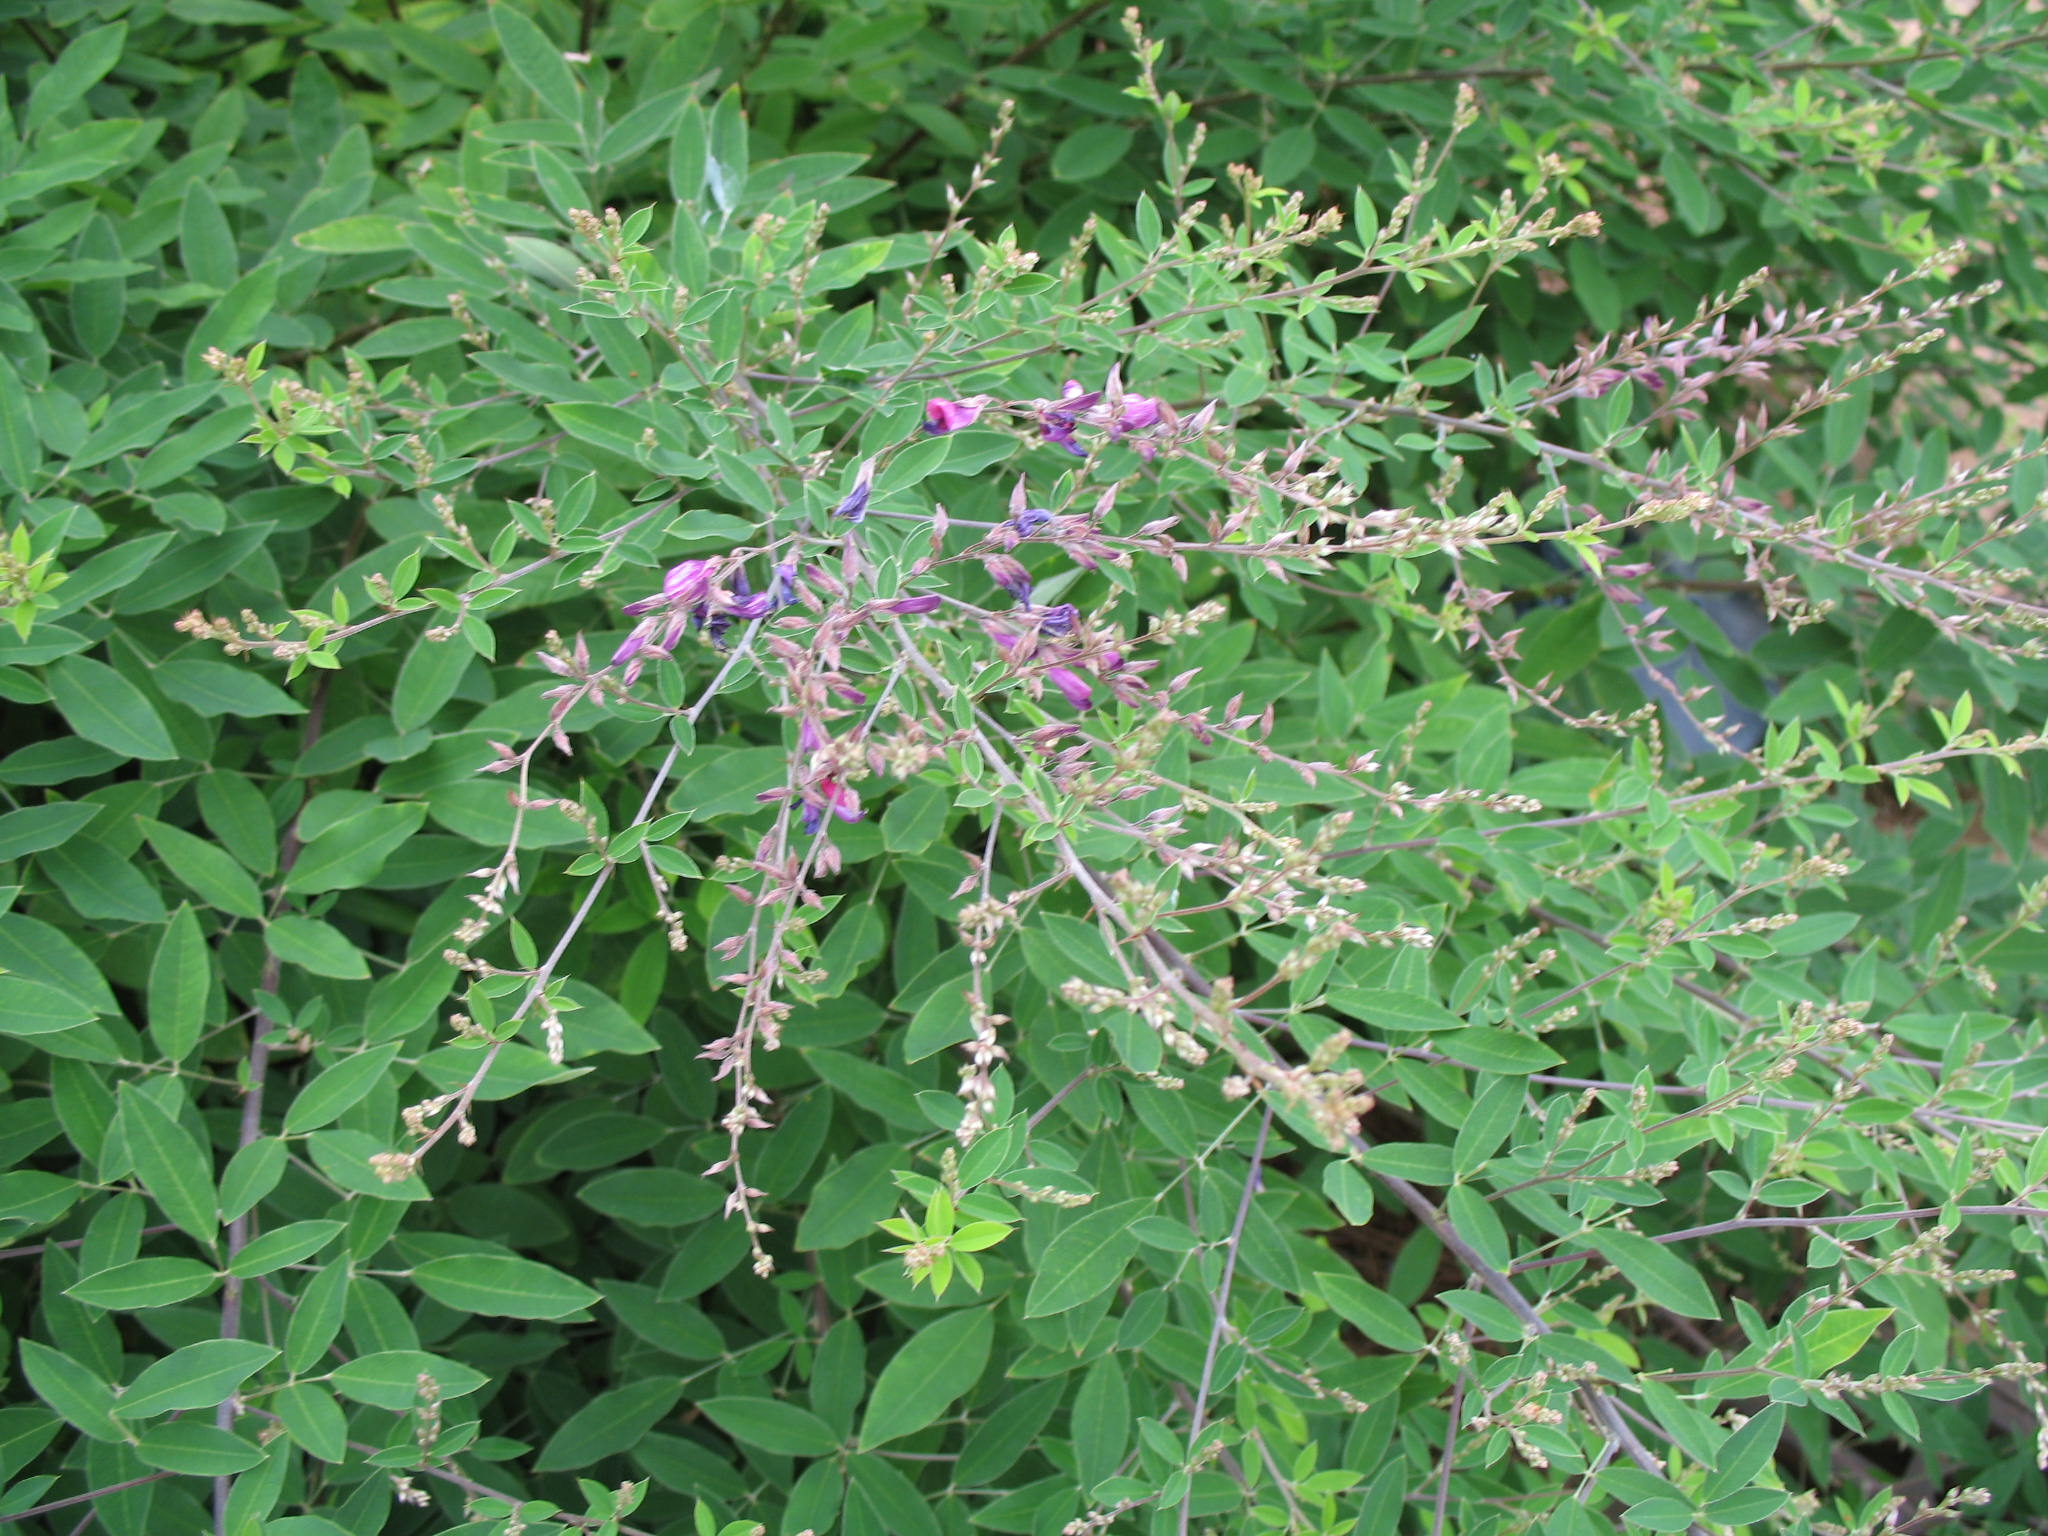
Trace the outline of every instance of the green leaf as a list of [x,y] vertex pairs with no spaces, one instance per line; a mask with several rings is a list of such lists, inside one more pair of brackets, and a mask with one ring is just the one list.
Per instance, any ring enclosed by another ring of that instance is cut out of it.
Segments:
[[127,1083],[120,1089],[121,1121],[135,1170],[150,1195],[173,1223],[206,1246],[212,1246],[218,1235],[219,1222],[211,1151],[150,1095]]
[[608,1216],[638,1225],[658,1228],[691,1226],[715,1214],[723,1203],[724,1195],[716,1184],[688,1170],[656,1167],[620,1169],[592,1180],[577,1191],[577,1200]]
[[1435,1000],[1418,994],[1374,987],[1339,986],[1331,989],[1328,1002],[1342,1012],[1382,1030],[1396,1032],[1448,1031],[1465,1029],[1465,1020]]
[[580,96],[574,78],[559,49],[540,28],[511,4],[496,4],[489,10],[505,60],[515,74],[533,91],[545,108],[564,121],[577,122],[581,114]]
[[[376,1169],[371,1160],[389,1149],[388,1143],[357,1129],[324,1129],[310,1133],[305,1144],[320,1172],[342,1189],[372,1200],[400,1203],[425,1200],[430,1194],[416,1170],[397,1180],[387,1180]],[[472,1053],[464,1053],[466,1058],[474,1060]]]
[[327,1067],[303,1087],[286,1112],[283,1129],[287,1136],[298,1135],[328,1125],[369,1094],[384,1078],[399,1050],[396,1042],[366,1049]]
[[684,1383],[678,1376],[649,1377],[599,1394],[577,1410],[556,1430],[533,1464],[536,1472],[587,1469],[603,1457],[631,1451],[644,1435],[672,1411],[683,1395]]
[[1054,1315],[1080,1305],[1116,1283],[1139,1245],[1129,1228],[1133,1220],[1151,1210],[1153,1201],[1139,1198],[1088,1211],[1053,1236],[1040,1261],[1026,1300],[1024,1315],[1028,1318]]
[[845,1523],[849,1532],[885,1533],[889,1536],[941,1536],[941,1528],[930,1501],[896,1466],[876,1455],[850,1457],[846,1466],[849,1475]]
[[301,1262],[316,1254],[344,1230],[344,1223],[332,1220],[305,1220],[284,1225],[251,1240],[228,1264],[228,1274],[242,1278],[251,1278],[270,1273],[287,1265]]
[[44,455],[41,441],[30,412],[28,391],[11,361],[0,356],[0,484],[25,493],[34,491]]
[[347,1459],[347,1418],[333,1392],[318,1383],[295,1382],[271,1395],[270,1404],[292,1439],[313,1455],[331,1463],[339,1463]]
[[276,869],[278,844],[276,824],[267,801],[246,775],[217,768],[198,779],[197,798],[206,827],[236,862],[259,874],[268,875]]
[[1753,1416],[1723,1443],[1701,1496],[1704,1502],[1712,1502],[1748,1488],[1773,1458],[1781,1437],[1786,1410],[1783,1404],[1772,1403]]
[[582,1310],[602,1299],[597,1291],[547,1265],[526,1259],[483,1254],[472,1254],[433,1260],[414,1268],[412,1279],[426,1294],[446,1306],[478,1315],[536,1319],[560,1318]]
[[1831,1307],[1814,1323],[1799,1333],[1810,1369],[1817,1373],[1829,1371],[1851,1359],[1893,1313],[1892,1308],[1873,1308]]
[[428,813],[423,803],[382,805],[349,818],[306,843],[284,882],[285,891],[308,894],[363,887],[372,884],[391,856],[420,829]]
[[1128,1364],[1112,1353],[1098,1360],[1085,1375],[1075,1397],[1071,1417],[1071,1434],[1082,1488],[1092,1488],[1115,1472],[1129,1443],[1132,1424]]
[[[350,1265],[337,1259],[309,1278],[300,1292],[286,1329],[286,1368],[294,1374],[304,1374],[327,1353],[343,1321],[350,1280]],[[364,1357],[341,1368],[348,1371],[365,1365],[372,1357]]]
[[65,1294],[80,1302],[110,1310],[130,1310],[175,1304],[212,1291],[221,1279],[214,1267],[189,1258],[156,1257],[133,1260],[89,1275],[67,1289]]
[[109,923],[150,925],[167,921],[169,915],[145,869],[112,844],[90,834],[81,834],[36,856],[41,868],[79,916]]
[[617,406],[587,402],[557,402],[546,405],[547,412],[570,436],[632,460],[638,460],[642,450],[643,436],[651,424],[649,420],[629,410]]
[[1090,123],[1067,135],[1052,156],[1051,169],[1055,179],[1070,182],[1091,181],[1123,163],[1131,150],[1134,137],[1132,130],[1121,124]]
[[899,1199],[892,1172],[907,1159],[903,1148],[887,1144],[862,1148],[819,1180],[798,1224],[795,1240],[798,1249],[807,1251],[841,1248],[871,1235],[876,1222],[892,1213]]
[[60,845],[92,821],[105,808],[91,801],[33,806],[0,815],[0,860],[15,859]]
[[338,930],[321,920],[303,916],[285,916],[274,919],[265,926],[265,939],[271,953],[284,963],[297,966],[312,974],[346,980],[366,978],[369,973],[368,964],[361,952]]
[[200,924],[189,905],[181,905],[165,928],[150,968],[147,991],[147,1007],[150,1036],[167,1060],[179,1063],[195,1048],[203,1032],[212,977],[211,958]]
[[117,1398],[110,1386],[85,1367],[56,1350],[26,1338],[18,1344],[22,1369],[30,1389],[63,1420],[92,1439],[117,1444],[124,1444],[131,1438],[111,1414]]
[[927,1427],[954,1401],[971,1389],[986,1367],[993,1336],[993,1320],[989,1307],[952,1313],[922,1327],[893,1356],[876,1381],[860,1431],[859,1450],[866,1451]]
[[1319,1272],[1314,1277],[1319,1292],[1337,1313],[1375,1343],[1401,1353],[1420,1352],[1428,1342],[1410,1311],[1388,1294],[1355,1275],[1337,1272]]
[[[333,1369],[330,1379],[336,1392],[354,1401],[395,1412],[407,1412],[420,1404],[419,1381],[423,1375],[431,1379],[443,1399],[466,1396],[482,1388],[492,1379],[487,1373],[455,1360],[416,1350],[389,1350],[362,1355]],[[331,1272],[345,1272],[345,1266],[335,1266]]]
[[406,250],[409,246],[399,219],[386,215],[364,214],[333,220],[295,235],[293,243],[303,249],[330,255],[346,255]]
[[87,92],[105,76],[121,56],[128,30],[126,22],[117,21],[77,34],[31,91],[22,119],[22,131],[30,137],[83,100]]
[[76,735],[128,757],[152,761],[168,761],[178,756],[161,718],[142,692],[110,666],[84,656],[72,655],[58,659],[45,674],[54,704]]
[[935,842],[943,831],[950,807],[950,798],[943,787],[925,780],[915,780],[890,804],[881,821],[884,845],[891,852],[919,853]]
[[114,1416],[124,1419],[147,1417],[162,1413],[213,1407],[223,1402],[251,1376],[277,1358],[280,1350],[248,1340],[218,1339],[186,1345],[145,1367],[114,1403]]
[[840,1441],[827,1424],[816,1415],[791,1404],[768,1398],[726,1396],[707,1399],[697,1405],[712,1422],[738,1442],[775,1455],[824,1456],[840,1450]]
[[206,717],[234,716],[250,718],[303,715],[306,708],[267,678],[247,666],[187,657],[164,661],[154,672],[156,684],[168,698]]
[[1451,1148],[1436,1143],[1389,1143],[1367,1148],[1359,1154],[1359,1161],[1370,1171],[1393,1176],[1410,1182],[1443,1186],[1451,1184],[1455,1179]]
[[1030,1387],[1004,1400],[964,1442],[956,1470],[959,1481],[966,1486],[986,1485],[1008,1471],[1037,1440],[1064,1395],[1068,1383],[1065,1378],[1055,1378]]
[[1698,1271],[1669,1248],[1639,1235],[1608,1230],[1595,1234],[1594,1245],[1648,1300],[1684,1317],[1716,1319],[1722,1314]]
[[228,853],[185,830],[144,818],[141,826],[159,860],[208,905],[243,919],[260,920],[265,913],[262,895],[254,880]]
[[1348,1161],[1338,1160],[1327,1165],[1322,1176],[1322,1189],[1347,1223],[1356,1227],[1369,1221],[1376,1205],[1371,1183]]
[[271,259],[245,274],[213,305],[192,332],[185,346],[184,363],[186,377],[198,379],[211,376],[202,358],[209,349],[216,348],[235,355],[256,337],[263,322],[275,311],[281,263]]
[[452,697],[475,656],[469,647],[459,639],[429,640],[423,633],[406,658],[393,694],[392,718],[399,731],[413,731],[430,724]]
[[891,243],[888,239],[867,239],[828,249],[820,253],[805,286],[821,291],[830,291],[852,286],[873,272],[890,255]]
[[13,975],[0,975],[0,1035],[32,1036],[56,1033],[90,1022],[95,1015],[92,1009],[67,992]]
[[248,1470],[264,1461],[264,1451],[246,1439],[222,1429],[188,1418],[151,1426],[137,1441],[134,1454],[146,1465],[191,1476],[228,1477]]
[[1466,1065],[1496,1073],[1522,1075],[1552,1069],[1564,1060],[1558,1053],[1507,1026],[1464,1028],[1438,1035],[1430,1041],[1431,1047]]
[[187,189],[182,206],[179,239],[179,259],[191,280],[223,293],[233,286],[240,274],[239,260],[234,233],[216,197],[203,181],[195,180]]
[[228,1162],[220,1181],[220,1207],[223,1218],[231,1221],[246,1213],[271,1192],[281,1180],[288,1158],[284,1142],[275,1136],[260,1138],[238,1149]]

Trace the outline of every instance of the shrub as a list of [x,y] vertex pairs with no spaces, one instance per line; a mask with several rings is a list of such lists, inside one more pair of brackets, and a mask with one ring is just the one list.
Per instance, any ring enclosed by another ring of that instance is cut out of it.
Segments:
[[[1974,181],[1939,160],[2039,45],[1996,12],[1906,42],[1795,35],[1776,13],[1633,19],[1476,6],[1324,23],[1220,5],[1153,34],[1096,6],[953,47],[913,9],[351,10],[189,0],[169,8],[76,5],[25,23],[12,199],[0,439],[13,626],[0,648],[15,737],[0,828],[0,1062],[10,1079],[8,1515],[34,1528],[309,1536],[382,1531],[1185,1532],[1856,1530],[2043,1514],[2038,961],[2039,444],[1993,412],[1936,426],[2034,333],[2031,266],[1986,241],[2038,168],[2004,144]],[[1347,140],[1363,73],[1419,75],[1363,150]],[[902,101],[879,167],[841,149],[857,102]],[[1900,113],[1833,112],[1834,92],[1902,71]],[[1763,274],[1758,246],[1805,199],[1839,199]],[[1509,65],[1493,55],[1548,19],[1576,37]],[[1240,112],[1289,121],[1250,169]]]

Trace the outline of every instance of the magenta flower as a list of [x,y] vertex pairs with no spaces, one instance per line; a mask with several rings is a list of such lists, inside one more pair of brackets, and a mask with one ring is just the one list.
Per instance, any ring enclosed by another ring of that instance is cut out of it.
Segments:
[[926,402],[924,429],[930,435],[942,435],[973,425],[992,400],[985,396],[976,396],[958,400],[930,399]]
[[821,828],[827,811],[842,822],[851,823],[862,819],[864,813],[855,790],[828,775],[818,781],[814,798],[807,798],[801,814],[801,822],[806,834],[815,835]]
[[679,605],[690,605],[701,601],[709,590],[712,571],[712,562],[703,558],[683,561],[670,569],[664,576],[663,593],[669,602]]
[[1047,670],[1046,676],[1071,706],[1080,712],[1087,712],[1092,706],[1092,691],[1088,683],[1082,676],[1068,668],[1052,667]]
[[933,612],[943,605],[943,598],[936,594],[927,594],[893,602],[886,605],[889,611],[898,614],[921,614]]
[[1108,418],[1101,422],[1107,429],[1112,439],[1118,439],[1127,432],[1144,430],[1157,425],[1162,417],[1161,403],[1154,397],[1132,394],[1123,397],[1120,407],[1112,412],[1106,407],[1096,408]]

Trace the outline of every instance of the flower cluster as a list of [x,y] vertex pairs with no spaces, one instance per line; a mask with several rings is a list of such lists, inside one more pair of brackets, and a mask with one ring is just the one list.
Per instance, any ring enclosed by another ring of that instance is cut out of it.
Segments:
[[[1083,426],[1103,433],[1112,443],[1132,434],[1147,434],[1160,427],[1172,428],[1179,424],[1171,408],[1156,397],[1124,391],[1118,369],[1113,367],[1101,387],[1092,391],[1076,380],[1065,380],[1057,397],[1008,403],[1007,408],[1033,421],[1042,440],[1084,459],[1088,452],[1075,435]],[[954,400],[934,398],[926,402],[924,428],[930,434],[941,435],[973,425],[997,401],[980,395]],[[1149,459],[1156,451],[1156,444],[1147,437],[1136,444],[1139,452]]]
[[755,620],[796,601],[799,576],[793,561],[777,565],[767,591],[754,592],[743,568],[733,563],[728,573],[719,559],[686,559],[666,571],[661,592],[624,605],[622,613],[639,621],[615,650],[609,665],[623,669],[619,681],[631,687],[649,662],[667,658],[687,632],[699,629],[719,644],[732,622]]

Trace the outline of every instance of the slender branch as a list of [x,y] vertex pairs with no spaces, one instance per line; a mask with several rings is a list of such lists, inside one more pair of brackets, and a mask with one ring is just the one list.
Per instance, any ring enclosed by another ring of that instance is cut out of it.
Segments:
[[80,1505],[175,1475],[166,1471],[158,1471],[85,1493],[49,1502],[16,1512],[0,1514],[0,1525],[23,1521],[59,1510]]
[[[70,1249],[81,1246],[88,1239],[78,1238],[53,1241],[0,1250],[0,1260],[27,1257],[39,1257],[49,1248]],[[155,1235],[179,1230],[175,1224],[167,1223],[143,1228],[137,1236]]]
[[[261,1139],[266,1081],[270,1055],[269,1038],[276,1024],[259,1007],[251,1020],[244,1089],[236,1147],[243,1150]],[[229,1272],[223,1282],[219,1338],[227,1340],[240,1338],[244,1290],[243,1278]],[[301,734],[301,756],[316,744],[322,732],[334,672],[322,671]],[[272,914],[283,904],[285,882],[304,847],[296,815],[281,841],[278,864],[278,891]],[[219,1475],[213,1479],[216,1536],[228,1536],[228,1510],[233,1478]],[[245,1211],[229,1222],[225,1252],[229,1266],[251,1237],[251,1215]],[[281,962],[274,952],[267,953],[258,980],[258,995],[275,995],[280,984]],[[238,1407],[232,1394],[215,1409],[215,1427],[231,1433]],[[351,549],[361,530],[360,521],[349,541]]]
[[1432,1536],[1443,1536],[1448,1504],[1449,1488],[1461,1418],[1465,1377],[1461,1367],[1454,1378],[1449,1414],[1432,1512]]
[[1233,1224],[1225,1244],[1225,1265],[1215,1303],[1215,1312],[1195,1399],[1188,1437],[1189,1487],[1180,1504],[1178,1519],[1178,1536],[1187,1536],[1193,1496],[1192,1467],[1206,1420],[1206,1410],[1221,1342],[1227,1325],[1228,1307],[1243,1232],[1254,1195],[1261,1182],[1261,1167],[1273,1116],[1270,1100],[1263,1105],[1260,1124]]
[[[1930,1207],[1824,1216],[1782,1216],[1733,1218],[1698,1226],[1648,1235],[1654,1242],[1667,1244],[1739,1230],[1782,1228],[1815,1228],[1878,1221],[1900,1221],[1942,1217],[1949,1209],[1961,1216],[2028,1216],[2048,1219],[2048,1207],[2019,1204],[1967,1205],[1950,1208]],[[1602,1258],[1596,1250],[1584,1249],[1565,1254],[1517,1262],[1510,1267],[1511,1274]]]
[[[1980,60],[2048,40],[2048,32],[2037,31],[1989,45],[1973,52],[1962,48],[1935,48],[1926,43],[1916,50],[1859,59],[1810,59],[1765,63],[1758,66],[1765,74],[1783,78],[1824,71],[1859,71],[1912,65],[1932,58],[1962,56]],[[1469,80],[1494,80],[1512,83],[1552,79],[1553,71],[1544,68],[1495,64],[1379,72],[1342,76],[1328,82],[1329,91],[1401,84],[1448,83]],[[1685,74],[1741,75],[1745,72],[1721,58],[1674,60],[1674,69]],[[1246,89],[1200,97],[1192,104],[1195,111],[1261,98],[1258,92]]]

